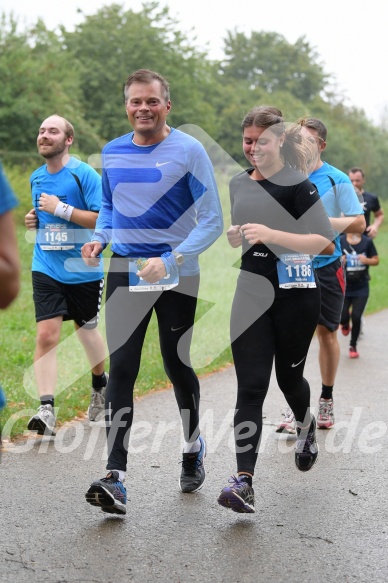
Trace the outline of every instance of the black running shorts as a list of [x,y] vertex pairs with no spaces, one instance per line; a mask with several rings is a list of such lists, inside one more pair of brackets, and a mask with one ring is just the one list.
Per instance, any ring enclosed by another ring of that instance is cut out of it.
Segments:
[[98,323],[104,285],[104,279],[78,284],[65,284],[54,279],[40,272],[32,271],[33,298],[35,307],[36,322],[53,318],[59,316],[63,316],[63,320],[74,320],[78,326],[88,329],[92,329],[96,327]]
[[321,288],[321,311],[318,324],[326,327],[331,332],[335,332],[339,327],[344,299],[345,289],[345,276],[341,258],[323,267],[318,268],[315,272],[318,276]]

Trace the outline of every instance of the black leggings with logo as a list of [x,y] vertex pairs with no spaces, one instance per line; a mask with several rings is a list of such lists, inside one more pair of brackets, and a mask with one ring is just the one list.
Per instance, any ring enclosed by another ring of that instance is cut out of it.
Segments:
[[310,396],[310,387],[303,375],[307,354],[320,315],[320,287],[308,289],[277,290],[275,298],[273,286],[265,279],[252,273],[240,272],[232,308],[231,321],[232,348],[238,384],[236,411],[234,420],[237,466],[239,472],[254,473],[262,429],[262,406],[268,390],[272,368],[274,361],[277,382],[295,416],[296,420],[302,424],[309,418]]
[[105,307],[107,340],[110,357],[110,373],[106,396],[108,453],[107,469],[126,470],[129,436],[133,418],[133,390],[140,366],[141,356],[145,335],[154,309],[157,317],[160,347],[165,370],[174,388],[175,395],[182,420],[185,441],[194,441],[198,436],[200,391],[198,378],[191,366],[189,353],[196,307],[199,282],[199,276],[181,277],[177,288],[162,292],[130,292],[128,288],[128,271],[125,271],[128,259],[115,259],[115,267],[110,269],[107,280],[107,294]]

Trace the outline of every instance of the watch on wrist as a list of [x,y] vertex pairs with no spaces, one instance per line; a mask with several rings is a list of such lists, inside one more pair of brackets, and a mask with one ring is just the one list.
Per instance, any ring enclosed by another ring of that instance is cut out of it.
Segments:
[[174,254],[175,261],[177,265],[177,266],[181,266],[184,262],[184,256],[180,253],[176,251],[172,251],[173,256]]

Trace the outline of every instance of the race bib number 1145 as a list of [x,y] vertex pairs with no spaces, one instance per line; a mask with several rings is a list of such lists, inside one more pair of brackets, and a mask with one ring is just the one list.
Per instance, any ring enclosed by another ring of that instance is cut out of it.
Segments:
[[68,228],[66,224],[60,223],[62,224],[48,224],[44,225],[44,228],[40,228],[38,232],[38,242],[42,250],[49,251],[57,251],[70,250],[75,248],[74,239],[74,230]]

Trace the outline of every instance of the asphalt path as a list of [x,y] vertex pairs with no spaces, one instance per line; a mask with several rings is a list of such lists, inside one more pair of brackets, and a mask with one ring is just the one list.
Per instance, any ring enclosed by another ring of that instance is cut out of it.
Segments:
[[[234,368],[230,367],[201,379],[201,430],[207,441],[206,480],[202,490],[194,494],[182,494],[178,488],[181,435],[178,413],[172,390],[159,391],[136,401],[129,466],[126,483],[128,494],[127,515],[123,517],[106,514],[86,503],[84,495],[91,481],[104,475],[106,458],[104,428],[85,419],[63,425],[55,438],[25,438],[5,445],[0,466],[0,583],[144,583],[165,582],[174,583],[341,582],[388,582],[388,450],[387,446],[388,404],[387,380],[388,310],[366,318],[365,332],[359,344],[360,359],[350,360],[347,354],[348,338],[340,337],[342,351],[335,391],[336,426],[328,431],[318,430],[320,452],[317,464],[310,473],[301,473],[295,468],[293,448],[296,439],[277,434],[274,429],[284,410],[284,400],[273,378],[264,408],[264,430],[255,478],[256,514],[240,515],[217,505],[217,495],[235,469],[231,423],[236,387]],[[312,391],[312,405],[317,405],[320,386],[316,339],[314,338],[305,369]]]

